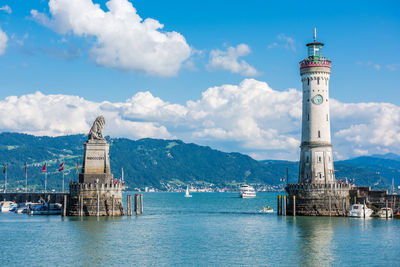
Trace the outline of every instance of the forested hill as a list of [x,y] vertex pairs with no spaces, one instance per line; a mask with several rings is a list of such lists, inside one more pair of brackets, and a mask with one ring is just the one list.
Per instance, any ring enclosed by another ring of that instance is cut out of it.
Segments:
[[[245,155],[238,153],[226,153],[203,146],[188,144],[178,140],[141,139],[136,141],[122,138],[107,138],[110,144],[110,152],[111,168],[115,177],[121,177],[121,168],[123,167],[126,184],[131,188],[148,186],[160,189],[165,189],[170,186],[180,187],[188,183],[234,187],[243,182],[254,184],[263,184],[276,185],[281,183],[280,178],[284,177],[287,167],[289,171],[289,182],[297,182],[298,162],[268,160],[264,161],[257,161]],[[57,170],[60,162],[65,161],[65,181],[72,179],[77,179],[75,169],[77,161],[82,166],[83,144],[88,138],[84,135],[75,135],[56,137],[37,137],[29,135],[16,133],[0,133],[0,162],[1,168],[7,163],[7,169],[9,188],[14,188],[25,184],[25,176],[24,167],[26,161],[28,165],[28,178],[30,190],[34,188],[38,190],[43,187],[44,180],[41,168],[46,161],[48,165],[48,178],[49,188],[60,188],[62,176]],[[336,174],[338,178],[355,178],[356,183],[360,185],[369,185],[386,186],[390,180],[389,176],[399,173],[400,163],[392,154],[389,159],[379,154],[379,161],[372,159],[374,157],[363,157],[335,163]],[[4,174],[0,180],[0,185],[3,186]]]

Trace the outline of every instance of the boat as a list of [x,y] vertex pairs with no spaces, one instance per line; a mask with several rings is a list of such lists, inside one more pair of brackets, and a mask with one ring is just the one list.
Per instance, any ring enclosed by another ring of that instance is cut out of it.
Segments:
[[254,188],[253,187],[246,184],[245,184],[241,186],[239,192],[240,190],[240,197],[243,198],[255,198],[256,196],[256,192]]
[[48,209],[48,207],[47,203],[43,204],[31,205],[29,207],[29,215],[60,215],[62,211],[62,205],[58,203],[50,203],[50,209]]
[[261,210],[258,212],[263,213],[273,213],[273,211],[272,206],[271,208],[268,204],[268,206],[263,206]]
[[385,208],[381,208],[377,213],[377,216],[381,218],[386,218],[386,211],[387,209],[388,218],[392,218],[393,216],[393,212],[391,208],[389,208],[383,207]]
[[[362,218],[365,217],[366,218],[371,216],[373,212],[373,210],[369,208],[364,204],[353,204],[352,206],[351,204],[350,210],[348,216],[351,217],[358,217]],[[365,212],[365,216],[364,217],[364,212]]]
[[35,203],[29,202],[24,202],[26,203],[21,203],[17,209],[14,211],[19,214],[24,213],[28,213],[29,209],[29,206]]
[[1,202],[1,212],[9,212],[11,208],[12,209],[13,209],[18,206],[17,205],[15,202],[11,201],[5,201]]
[[185,197],[192,197],[192,194],[191,196],[189,192],[188,185],[186,191],[184,198]]

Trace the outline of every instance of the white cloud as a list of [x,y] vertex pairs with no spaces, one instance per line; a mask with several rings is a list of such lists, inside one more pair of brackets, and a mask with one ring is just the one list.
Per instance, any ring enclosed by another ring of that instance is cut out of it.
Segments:
[[0,55],[3,55],[5,52],[7,46],[8,38],[5,32],[0,28]]
[[12,13],[12,9],[7,5],[0,7],[0,11],[3,11],[9,14],[10,14]]
[[91,0],[49,0],[51,18],[35,10],[31,10],[32,19],[62,34],[71,33],[91,40],[95,37],[94,44],[90,51],[93,60],[99,65],[123,70],[144,72],[151,75],[164,76],[171,76],[176,75],[183,63],[191,55],[191,49],[182,35],[174,31],[170,32],[162,31],[164,25],[152,18],[143,19],[137,14],[136,10],[128,0],[111,0],[106,3],[108,11],[103,11],[98,4],[94,4]]
[[228,70],[233,73],[239,73],[244,76],[255,76],[259,74],[257,70],[253,66],[249,65],[246,61],[237,59],[240,57],[248,55],[251,51],[248,45],[244,44],[240,44],[235,47],[228,47],[227,51],[215,50],[210,51],[210,59],[207,67],[210,70],[214,70],[219,69]]
[[[105,133],[115,137],[126,137],[134,139],[147,137],[158,138],[178,138],[188,142],[193,142],[228,151],[239,151],[260,159],[269,159],[273,158],[297,160],[299,151],[301,122],[301,92],[294,89],[283,91],[276,91],[269,87],[267,83],[251,79],[246,79],[237,85],[222,85],[209,88],[203,92],[200,99],[188,102],[184,105],[170,103],[154,96],[149,92],[140,92],[123,102],[92,102],[76,96],[64,95],[45,95],[39,92],[19,97],[11,96],[0,101],[0,131],[11,131],[28,133],[36,135],[60,135],[82,133],[87,133],[96,116],[103,114],[106,119]],[[368,154],[395,152],[400,151],[400,106],[387,103],[343,103],[331,98],[331,115],[333,147],[336,159]]]
[[278,41],[276,42],[274,42],[267,46],[268,49],[277,48],[282,48],[296,52],[296,48],[295,41],[292,37],[287,36],[284,34],[279,34],[277,37]]

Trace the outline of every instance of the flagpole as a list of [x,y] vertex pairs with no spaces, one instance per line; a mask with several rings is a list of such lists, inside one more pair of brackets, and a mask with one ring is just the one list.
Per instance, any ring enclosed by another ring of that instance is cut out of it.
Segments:
[[27,194],[27,181],[28,177],[27,170],[27,162],[25,165],[26,182],[25,191]]
[[62,171],[62,191],[64,194],[64,171]]
[[5,191],[4,191],[6,194],[7,190],[7,168],[6,166],[5,173]]

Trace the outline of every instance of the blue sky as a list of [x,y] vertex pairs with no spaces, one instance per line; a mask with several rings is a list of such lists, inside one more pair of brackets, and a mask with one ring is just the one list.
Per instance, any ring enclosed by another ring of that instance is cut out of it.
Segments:
[[[119,44],[119,37],[124,36],[125,27],[108,29],[107,21],[94,25],[79,24],[80,9],[83,2],[91,4],[88,0],[77,2],[68,15],[72,22],[65,23],[66,10],[74,1],[54,0],[54,5],[60,8],[58,13],[49,9],[49,1],[0,1],[0,7],[9,7],[0,11],[0,27],[8,38],[5,49],[0,57],[0,100],[6,101],[9,96],[29,96],[38,91],[45,96],[57,94],[80,97],[87,101],[98,103],[106,101],[113,103],[124,103],[138,93],[149,92],[153,98],[158,98],[163,102],[188,108],[187,101],[202,101],[204,93],[210,88],[232,84],[240,88],[243,80],[250,78],[267,83],[277,94],[289,92],[289,88],[301,89],[298,62],[306,56],[305,44],[312,40],[312,29],[317,26],[317,39],[325,43],[325,55],[333,61],[330,89],[330,96],[343,104],[378,103],[391,103],[396,109],[400,102],[399,92],[400,72],[400,4],[396,1],[336,1],[328,2],[276,1],[130,1],[142,19],[151,18],[164,25],[163,29],[156,30],[164,34],[176,31],[184,40],[183,46],[166,48],[163,53],[177,53],[159,64],[146,57],[139,59],[140,51],[127,60],[129,67],[113,60],[112,51],[129,52],[137,40],[137,35]],[[151,119],[136,111],[134,116],[120,117],[131,122],[150,121],[158,128],[166,127],[165,131],[149,132],[148,137],[163,138],[173,137],[208,145],[227,151],[240,151],[258,158],[296,158],[297,143],[281,149],[270,144],[259,150],[260,143],[252,146],[232,131],[214,126],[214,130],[225,130],[224,135],[194,132],[184,123],[172,122],[160,117]],[[51,124],[24,126],[0,122],[0,130],[55,135],[84,131],[94,115],[85,117],[86,125],[69,132],[58,129],[53,132]],[[364,140],[350,151],[343,149],[337,157],[346,157],[362,154],[391,152],[392,143],[380,148]],[[333,127],[333,141],[346,147],[353,137],[340,137],[343,131],[357,124],[357,114],[353,114],[345,121],[336,120],[338,127]],[[262,135],[261,139],[273,138],[280,135],[299,140],[299,131],[277,126],[264,131],[277,130],[276,135]],[[212,62],[212,55],[224,56],[230,49],[236,56],[237,69],[228,63]],[[93,48],[99,46],[99,38],[105,38],[106,48],[94,56]],[[172,61],[176,60],[173,73],[157,68]],[[145,137],[147,133],[128,135],[121,130],[114,134],[133,138]],[[363,123],[372,128],[376,117],[370,117]],[[104,1],[93,1],[99,4],[104,13],[108,11]],[[290,120],[296,128],[299,118],[297,114]],[[391,137],[394,143],[400,138],[397,130]],[[127,0],[113,2],[125,5]],[[270,122],[268,117],[258,123]],[[296,101],[287,106],[298,105]],[[26,112],[37,114],[27,108]],[[283,137],[282,142],[291,143]],[[363,121],[366,115],[359,115]],[[217,120],[209,120],[218,125]]]

